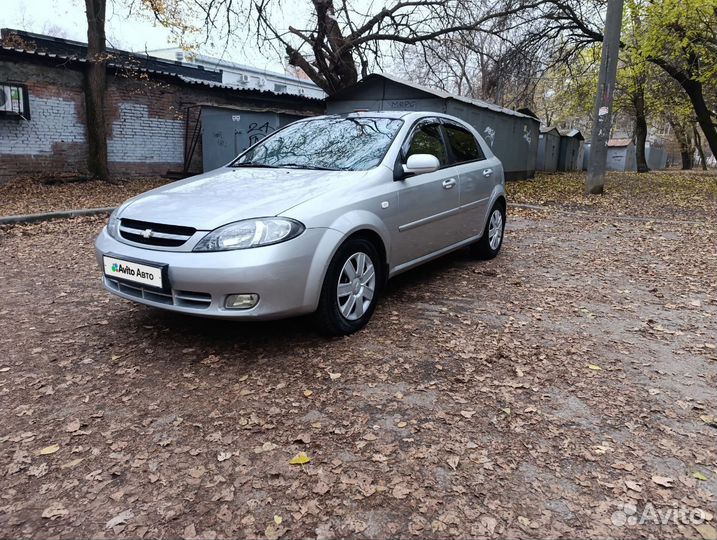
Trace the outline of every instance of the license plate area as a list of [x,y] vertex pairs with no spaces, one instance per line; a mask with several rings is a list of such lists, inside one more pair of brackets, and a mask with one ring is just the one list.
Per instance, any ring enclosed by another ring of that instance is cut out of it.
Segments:
[[108,254],[103,256],[103,267],[104,275],[112,279],[129,284],[137,286],[138,285],[151,290],[165,292],[170,289],[168,275],[168,264],[158,264],[140,260]]

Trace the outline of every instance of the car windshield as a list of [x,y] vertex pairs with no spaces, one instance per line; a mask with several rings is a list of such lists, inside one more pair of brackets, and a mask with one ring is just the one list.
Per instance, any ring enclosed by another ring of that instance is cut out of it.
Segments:
[[372,117],[350,118],[329,117],[297,122],[266,138],[237,158],[230,166],[237,167],[280,167],[325,170],[365,170],[378,166],[404,121],[396,119]]

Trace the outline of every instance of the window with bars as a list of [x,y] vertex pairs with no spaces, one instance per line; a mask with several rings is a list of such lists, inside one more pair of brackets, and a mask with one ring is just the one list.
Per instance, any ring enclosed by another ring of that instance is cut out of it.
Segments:
[[11,116],[22,117],[29,120],[30,116],[28,93],[25,85],[12,83],[6,83],[0,82],[0,116]]

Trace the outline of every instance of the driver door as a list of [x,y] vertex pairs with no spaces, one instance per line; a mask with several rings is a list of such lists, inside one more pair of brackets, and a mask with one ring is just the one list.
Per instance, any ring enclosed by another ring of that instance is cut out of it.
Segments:
[[404,143],[399,160],[404,165],[409,156],[415,154],[431,154],[438,158],[441,167],[433,172],[409,176],[397,181],[399,209],[398,216],[398,230],[394,232],[395,240],[392,244],[392,257],[399,266],[428,255],[461,240],[461,233],[459,212],[460,202],[459,177],[454,167],[449,166],[448,151],[439,119],[422,119],[415,125]]

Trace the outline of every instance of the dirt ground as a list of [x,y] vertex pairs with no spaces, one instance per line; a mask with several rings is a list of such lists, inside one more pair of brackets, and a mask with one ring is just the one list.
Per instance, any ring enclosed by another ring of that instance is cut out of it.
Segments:
[[[91,245],[105,219],[84,218],[0,229],[0,537],[367,538],[573,538],[715,538],[717,403],[717,226],[712,188],[694,191],[695,210],[685,216],[682,195],[650,197],[635,190],[632,206],[653,209],[648,219],[610,218],[610,205],[558,207],[546,212],[512,209],[503,253],[492,262],[477,262],[461,251],[392,280],[368,328],[352,336],[328,341],[315,335],[306,320],[240,324],[185,317],[126,302],[103,292]],[[513,189],[520,202],[535,202],[525,194],[536,187],[526,184]],[[289,463],[301,451],[311,459],[301,466]]]

